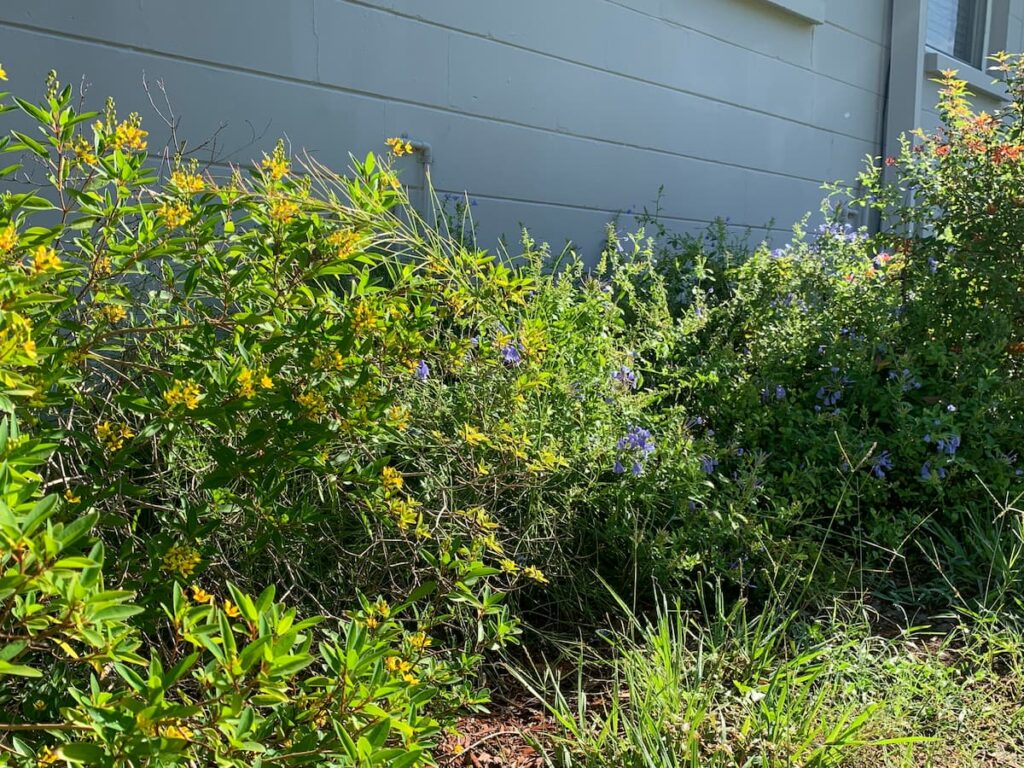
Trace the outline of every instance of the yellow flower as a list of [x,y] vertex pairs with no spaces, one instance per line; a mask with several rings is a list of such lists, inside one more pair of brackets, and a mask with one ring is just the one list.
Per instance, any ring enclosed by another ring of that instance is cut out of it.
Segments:
[[193,735],[193,731],[186,726],[179,726],[171,724],[162,729],[162,736],[165,738],[182,740],[186,741],[191,739]]
[[94,165],[98,162],[94,150],[93,145],[80,134],[74,144],[73,149],[76,159],[81,162],[90,165]]
[[394,137],[386,140],[385,143],[396,157],[400,157],[407,154],[412,154],[414,151],[414,147],[410,142],[402,138]]
[[400,669],[402,662],[402,658],[395,656],[389,656],[385,658],[384,664],[386,670],[392,673],[397,673]]
[[388,602],[382,597],[378,597],[371,607],[371,612],[380,616],[386,619],[390,616],[391,608]]
[[111,453],[115,452],[123,448],[125,442],[135,436],[135,434],[128,425],[115,423],[104,421],[97,425],[95,432],[98,441],[103,449]]
[[395,191],[401,191],[402,188],[399,180],[395,174],[390,172],[384,172],[380,173],[382,181]]
[[356,332],[361,332],[375,325],[377,320],[377,315],[369,305],[364,301],[360,301],[355,308],[352,321],[353,327]]
[[224,600],[223,608],[224,612],[228,617],[232,618],[236,618],[240,616],[240,611],[238,607],[233,604],[230,600]]
[[327,239],[328,244],[336,251],[336,257],[340,260],[345,260],[355,253],[358,248],[361,239],[358,233],[349,229],[344,229],[333,232]]
[[247,399],[253,397],[255,393],[254,373],[250,368],[243,367],[236,378],[236,382],[239,395]]
[[314,368],[325,371],[330,370],[341,371],[344,367],[344,358],[339,351],[334,350],[329,352],[325,351],[319,351],[315,353],[312,362]]
[[115,304],[106,304],[100,308],[100,314],[111,324],[115,324],[125,319],[128,314],[123,306]]
[[366,619],[366,624],[368,629],[373,630],[377,629],[380,625],[380,620],[373,616],[371,616]]
[[406,406],[398,405],[392,405],[387,412],[387,418],[389,423],[394,427],[400,431],[404,431],[408,428],[410,420],[410,411]]
[[182,192],[190,194],[201,192],[204,188],[204,181],[200,175],[180,170],[172,172],[171,178],[171,182],[176,188]]
[[58,752],[47,746],[40,750],[37,756],[37,762],[39,766],[53,765],[61,758]]
[[92,265],[92,270],[97,277],[109,277],[112,273],[112,263],[110,257],[106,256],[97,256]]
[[419,502],[413,499],[407,498],[392,498],[388,503],[390,513],[394,518],[399,529],[404,531],[413,526],[418,526],[420,522],[420,513],[418,512]]
[[189,206],[184,202],[178,201],[176,202],[165,202],[157,211],[158,215],[162,217],[169,228],[174,229],[185,225],[192,219],[192,212]]
[[487,436],[475,428],[468,424],[464,424],[461,430],[461,438],[469,445],[475,447],[489,442]]
[[390,495],[402,489],[404,483],[402,475],[399,471],[390,466],[386,466],[382,469],[381,476],[381,480],[382,486],[386,495]]
[[419,680],[415,676],[410,673],[407,673],[402,676],[404,681],[410,685],[414,685],[418,684]]
[[133,113],[127,120],[122,122],[116,127],[113,143],[118,150],[143,151],[147,148],[146,139],[148,132],[140,128],[141,120],[137,114]]
[[189,545],[175,544],[163,555],[161,567],[164,571],[173,574],[177,574],[182,578],[188,578],[201,562],[201,556],[195,548]]
[[296,400],[307,417],[314,420],[318,420],[326,415],[328,408],[327,404],[323,396],[316,392],[304,392],[297,396]]
[[291,201],[287,200],[278,200],[272,204],[269,212],[269,216],[272,221],[282,224],[286,224],[296,217],[299,211],[298,205]]
[[263,374],[260,380],[260,386],[265,389],[272,389],[274,385],[273,380],[269,375]]
[[412,634],[409,638],[410,647],[419,652],[423,652],[427,648],[432,645],[432,639],[423,631]]
[[502,571],[507,574],[515,574],[519,569],[514,560],[507,558],[500,560],[500,567]]
[[202,390],[192,379],[183,381],[179,380],[175,380],[173,386],[163,394],[164,399],[168,406],[173,407],[181,405],[188,410],[195,410],[198,406],[200,397],[202,396]]
[[73,492],[69,487],[64,492],[63,496],[66,501],[73,504],[81,501],[81,497]]
[[528,578],[540,584],[547,584],[550,582],[540,569],[533,566],[526,566],[523,570],[524,575]]
[[265,156],[261,164],[262,168],[273,181],[279,181],[289,173],[290,165],[285,153],[284,142],[279,140],[271,156]]
[[211,594],[207,592],[197,585],[192,585],[191,588],[193,598],[197,603],[204,604],[211,602],[212,598]]
[[41,274],[47,271],[56,271],[60,269],[62,265],[61,261],[54,250],[43,245],[39,245],[32,251],[32,270],[36,275]]
[[0,253],[7,253],[14,249],[18,243],[18,233],[13,223],[9,223],[3,230],[0,230]]
[[0,80],[6,81],[8,79],[7,74],[1,64],[0,66]]

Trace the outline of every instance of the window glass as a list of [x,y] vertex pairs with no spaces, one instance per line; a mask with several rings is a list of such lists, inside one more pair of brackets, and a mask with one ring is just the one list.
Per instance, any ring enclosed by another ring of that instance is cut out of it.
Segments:
[[977,67],[982,67],[982,47],[984,43],[984,25],[986,6],[985,0],[929,0],[928,15],[927,44],[932,48]]

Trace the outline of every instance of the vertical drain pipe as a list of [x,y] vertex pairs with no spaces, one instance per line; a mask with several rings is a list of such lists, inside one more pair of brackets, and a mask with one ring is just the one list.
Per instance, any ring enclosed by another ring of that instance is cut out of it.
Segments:
[[426,219],[428,212],[428,206],[432,199],[431,193],[432,189],[431,171],[433,160],[432,145],[426,142],[411,140],[407,140],[419,158],[423,171],[423,188],[421,206],[422,214]]

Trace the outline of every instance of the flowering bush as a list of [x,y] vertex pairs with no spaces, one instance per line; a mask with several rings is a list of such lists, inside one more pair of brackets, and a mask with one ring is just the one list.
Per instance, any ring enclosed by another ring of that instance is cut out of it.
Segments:
[[[860,556],[882,561],[919,554],[918,542],[931,529],[954,541],[965,519],[990,508],[989,496],[1013,498],[1024,489],[1024,468],[1018,466],[1023,402],[1020,378],[1022,300],[1020,294],[1024,175],[1021,114],[1024,109],[1024,66],[1019,58],[1000,57],[995,65],[1007,79],[1011,101],[995,115],[971,112],[963,84],[951,72],[942,77],[942,128],[932,136],[918,132],[906,142],[900,155],[868,167],[857,190],[836,187],[823,209],[830,222],[810,232],[799,226],[790,245],[742,250],[723,231],[662,243],[634,304],[650,304],[665,293],[680,331],[648,380],[700,417],[702,468],[722,491],[733,487],[750,473],[758,490],[746,512],[766,522],[758,549],[741,558],[801,560],[819,548],[821,532],[859,543]],[[844,209],[872,210],[885,224],[877,234],[840,223]],[[708,507],[720,515],[728,501],[720,495]]]

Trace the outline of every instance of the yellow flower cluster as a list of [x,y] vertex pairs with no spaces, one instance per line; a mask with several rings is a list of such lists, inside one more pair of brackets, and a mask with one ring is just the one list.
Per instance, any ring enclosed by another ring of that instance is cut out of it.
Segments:
[[202,559],[198,551],[193,547],[189,545],[175,544],[163,555],[161,567],[165,572],[178,575],[182,578],[188,578],[200,563]]
[[4,316],[5,323],[0,330],[0,359],[4,359],[14,351],[20,349],[31,359],[36,358],[36,346],[32,336],[32,322],[17,312],[7,312]]
[[290,165],[285,154],[284,145],[282,141],[279,140],[271,156],[264,156],[261,166],[266,173],[274,181],[279,181],[285,177],[290,171]]
[[294,219],[299,214],[299,206],[295,203],[289,200],[277,200],[271,206],[269,213],[269,218],[273,221],[282,224],[286,224]]
[[393,675],[401,676],[404,681],[411,685],[415,685],[420,681],[412,674],[413,664],[396,656],[389,656],[385,658],[384,665],[386,670]]
[[90,165],[95,165],[98,161],[92,144],[83,136],[79,135],[76,140],[73,146],[73,151],[77,160],[82,163]]
[[[250,399],[255,395],[257,382],[258,373],[247,367],[243,367],[236,378],[236,382],[238,393],[243,398]],[[273,381],[271,377],[266,374],[259,375],[258,383],[261,388],[266,389],[273,389]]]
[[200,192],[204,189],[204,182],[201,176],[197,174],[182,170],[177,170],[171,173],[171,184],[183,193],[192,194]]
[[123,306],[115,304],[106,304],[101,307],[99,311],[102,317],[109,323],[113,325],[125,319],[128,314]]
[[195,410],[198,406],[202,391],[198,385],[190,379],[185,381],[175,380],[171,388],[163,393],[163,397],[168,406],[172,407],[179,406],[183,406],[188,410]]
[[387,419],[390,425],[400,431],[404,431],[409,428],[411,412],[407,406],[395,404],[389,407],[387,414]]
[[381,472],[381,484],[386,496],[390,496],[401,490],[404,484],[403,476],[399,471],[390,466],[385,466]]
[[340,260],[345,260],[352,256],[358,249],[361,239],[360,235],[356,232],[350,229],[342,229],[332,233],[327,239],[327,243],[335,250],[336,257]]
[[424,632],[420,631],[412,634],[408,638],[410,646],[416,651],[421,653],[432,645],[432,639]]
[[185,225],[192,219],[192,210],[185,202],[179,201],[174,202],[165,202],[157,211],[158,215],[162,217],[169,228],[174,229]]
[[386,140],[385,143],[396,157],[414,153],[414,146],[408,141],[398,137],[394,137]]
[[192,740],[194,733],[188,726],[171,724],[166,726],[161,729],[161,735],[163,738],[180,740],[185,741]]
[[526,566],[523,570],[523,574],[528,578],[540,584],[548,584],[549,581],[542,571],[534,566]]
[[112,453],[117,451],[124,447],[125,442],[136,435],[127,424],[104,421],[97,425],[95,432],[97,440],[105,451]]
[[7,253],[14,249],[17,245],[19,240],[17,230],[12,222],[0,231],[0,253]]
[[41,274],[48,271],[56,271],[61,269],[62,262],[53,249],[43,245],[38,245],[32,252],[32,260],[31,267],[34,274]]
[[236,618],[240,616],[240,609],[229,600],[225,599],[223,605],[224,613],[231,618]]
[[147,147],[146,137],[149,133],[141,128],[141,118],[134,112],[128,119],[117,125],[114,134],[113,145],[121,151],[144,151]]
[[406,531],[411,527],[418,527],[422,525],[422,518],[419,511],[420,503],[414,499],[410,498],[391,498],[388,503],[389,512],[394,519],[396,524],[400,530]]
[[326,401],[322,395],[316,392],[311,391],[302,393],[297,396],[296,400],[301,407],[305,416],[314,420],[319,420],[327,414],[328,408]]
[[376,325],[377,320],[377,316],[373,309],[364,301],[360,301],[354,309],[352,322],[354,330],[358,333],[368,329]]
[[344,357],[336,350],[330,351],[317,351],[314,355],[312,362],[313,367],[319,370],[324,371],[332,370],[341,371],[344,367]]

